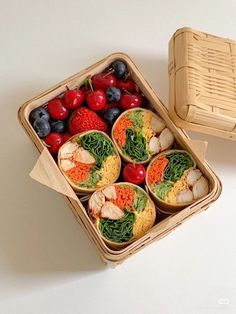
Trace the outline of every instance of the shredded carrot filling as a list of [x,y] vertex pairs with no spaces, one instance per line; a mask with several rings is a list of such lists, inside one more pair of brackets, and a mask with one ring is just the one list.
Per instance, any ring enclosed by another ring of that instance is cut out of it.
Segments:
[[80,162],[76,162],[74,161],[76,165],[75,167],[67,171],[66,172],[66,173],[73,181],[77,183],[78,182],[82,182],[87,180],[89,176],[89,173],[90,171],[93,166],[93,164],[85,164]]
[[116,125],[114,129],[114,136],[117,142],[120,147],[124,147],[126,143],[126,130],[127,128],[131,128],[133,125],[133,124],[127,117],[123,116],[122,116]]
[[132,205],[134,200],[135,192],[130,188],[129,187],[115,186],[116,194],[116,199],[111,201],[121,209],[124,210],[125,208],[128,209],[132,210]]
[[155,183],[160,182],[162,179],[163,174],[166,167],[169,161],[168,160],[165,156],[162,156],[155,161],[154,161],[150,167],[149,171],[148,172],[148,183],[151,185]]

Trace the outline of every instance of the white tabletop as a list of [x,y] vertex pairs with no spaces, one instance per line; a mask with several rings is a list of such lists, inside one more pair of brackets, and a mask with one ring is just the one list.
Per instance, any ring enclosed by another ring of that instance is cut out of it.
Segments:
[[39,155],[18,124],[16,112],[22,103],[112,52],[123,51],[131,56],[163,101],[168,104],[168,83],[167,68],[168,40],[177,28],[188,26],[214,34],[236,39],[236,2],[223,0],[173,1],[107,0],[93,1],[89,0],[53,1],[1,0],[0,5],[0,53],[1,159],[0,254],[0,314],[42,314],[46,313],[55,314],[93,313],[110,314],[130,313],[135,314],[195,314],[236,313],[236,252],[235,247],[236,231],[236,143],[195,133],[194,138],[207,140],[209,144],[207,159],[221,179],[224,187],[221,198],[206,211],[190,220],[164,239],[153,244],[114,269],[107,268],[101,261],[94,248],[73,216],[60,195],[31,180],[28,175]]

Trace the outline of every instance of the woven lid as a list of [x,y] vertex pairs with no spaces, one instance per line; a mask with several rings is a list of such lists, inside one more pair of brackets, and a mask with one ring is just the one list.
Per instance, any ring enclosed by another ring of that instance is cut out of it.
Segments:
[[236,140],[236,41],[221,38],[194,30],[190,28],[183,28],[176,31],[169,43],[169,81],[170,85],[169,106],[170,115],[173,120],[179,127],[199,132],[210,134],[221,137]]

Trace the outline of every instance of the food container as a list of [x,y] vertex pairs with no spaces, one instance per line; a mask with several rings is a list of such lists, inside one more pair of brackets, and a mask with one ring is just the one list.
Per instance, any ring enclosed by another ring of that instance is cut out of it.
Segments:
[[[30,176],[41,183],[63,194],[77,220],[81,225],[94,245],[102,259],[109,264],[115,265],[121,263],[127,258],[153,242],[160,239],[165,236],[189,218],[206,209],[218,198],[221,192],[221,183],[216,175],[204,158],[205,154],[205,143],[197,141],[192,141],[183,130],[177,127],[170,118],[166,109],[150,86],[131,59],[126,54],[120,53],[114,53],[77,74],[65,80],[43,93],[22,105],[19,111],[19,120],[26,132],[33,142],[40,153],[40,156],[33,170],[31,171]],[[53,98],[59,95],[65,91],[66,87],[73,88],[85,79],[89,75],[93,75],[101,72],[116,59],[120,59],[125,62],[132,73],[132,77],[150,103],[153,111],[158,114],[164,120],[166,125],[175,136],[175,141],[179,148],[186,150],[192,155],[197,164],[197,166],[208,180],[210,185],[210,191],[208,195],[180,211],[155,224],[145,235],[123,248],[119,249],[115,249],[108,246],[102,238],[88,215],[86,209],[88,197],[76,194],[63,175],[52,156],[42,142],[33,129],[29,121],[29,113],[35,108],[43,105]]]
[[169,43],[169,109],[170,115],[173,120],[179,127],[228,139],[236,140],[236,42],[228,39],[218,37],[188,28],[181,28],[175,32]]

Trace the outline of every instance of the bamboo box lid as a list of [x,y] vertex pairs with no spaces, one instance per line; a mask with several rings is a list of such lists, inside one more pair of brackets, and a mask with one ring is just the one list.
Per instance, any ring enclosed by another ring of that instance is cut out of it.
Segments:
[[218,37],[197,31],[190,28],[181,28],[175,32],[169,43],[169,63],[168,67],[170,88],[169,89],[169,113],[172,119],[179,127],[190,130],[205,133],[232,140],[236,140],[236,41],[231,40]]

